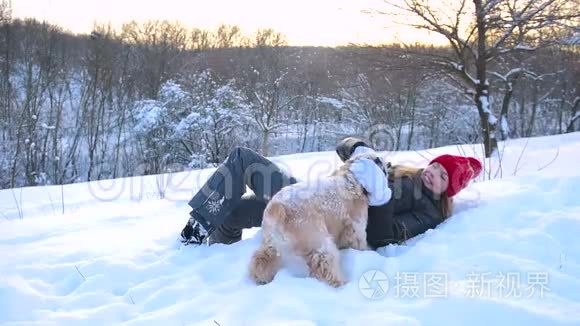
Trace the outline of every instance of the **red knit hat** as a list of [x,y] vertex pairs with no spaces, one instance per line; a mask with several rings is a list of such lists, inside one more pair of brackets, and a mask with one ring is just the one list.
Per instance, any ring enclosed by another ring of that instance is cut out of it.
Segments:
[[447,193],[450,198],[466,187],[471,180],[479,175],[482,169],[482,165],[480,161],[475,158],[471,157],[457,156],[446,154],[437,157],[430,162],[429,164],[436,162],[442,165],[449,175],[449,183]]

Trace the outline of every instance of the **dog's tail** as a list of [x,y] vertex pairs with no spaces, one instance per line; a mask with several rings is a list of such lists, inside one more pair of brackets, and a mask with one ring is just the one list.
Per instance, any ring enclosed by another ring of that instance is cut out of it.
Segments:
[[286,213],[283,204],[272,201],[265,208],[262,226],[263,236],[261,245],[256,251],[251,259],[249,271],[250,276],[257,284],[265,284],[271,282],[276,274],[280,267],[281,261],[280,251],[278,247],[279,242],[275,239],[277,232],[278,222],[286,219]]

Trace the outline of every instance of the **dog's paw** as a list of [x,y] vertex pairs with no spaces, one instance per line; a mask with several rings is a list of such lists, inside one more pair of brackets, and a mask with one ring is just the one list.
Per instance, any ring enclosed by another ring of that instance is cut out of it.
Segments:
[[344,280],[340,279],[336,279],[332,280],[327,280],[327,283],[331,286],[335,288],[339,288],[347,284],[348,282]]
[[277,272],[279,265],[280,257],[277,251],[272,247],[266,246],[262,246],[253,254],[250,264],[249,271],[249,275],[252,280],[257,284],[266,284],[272,281]]

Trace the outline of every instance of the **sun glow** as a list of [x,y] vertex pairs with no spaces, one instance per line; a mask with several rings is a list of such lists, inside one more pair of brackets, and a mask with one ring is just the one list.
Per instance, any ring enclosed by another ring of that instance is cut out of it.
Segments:
[[244,34],[251,35],[259,28],[271,28],[285,35],[290,45],[332,46],[354,43],[368,43],[372,44],[398,42],[440,43],[441,41],[434,35],[396,24],[389,16],[364,13],[367,9],[386,9],[383,0],[265,0],[215,0],[211,1],[187,0],[18,0],[12,2],[14,18],[32,17],[55,24],[75,33],[90,33],[95,23],[111,24],[114,28],[120,28],[122,24],[134,20],[141,22],[149,20],[163,20],[178,21],[186,26],[214,30],[221,24],[238,25]]

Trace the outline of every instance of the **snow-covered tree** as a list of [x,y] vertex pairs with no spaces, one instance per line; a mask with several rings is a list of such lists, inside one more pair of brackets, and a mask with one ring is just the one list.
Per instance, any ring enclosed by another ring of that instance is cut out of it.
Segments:
[[180,84],[174,81],[168,81],[162,85],[158,99],[139,101],[134,108],[135,130],[145,146],[144,154],[146,162],[153,165],[155,171],[159,172],[170,163],[188,164],[192,167],[201,167],[209,163],[219,163],[225,158],[240,134],[240,128],[249,122],[248,117],[249,106],[239,90],[235,89],[233,80],[222,82],[210,71],[205,71],[183,80]]
[[577,9],[577,3],[573,1],[549,0],[525,0],[521,1],[507,0],[457,0],[449,2],[426,0],[404,0],[402,5],[393,4],[407,15],[411,14],[413,18],[406,20],[411,26],[439,34],[447,40],[451,50],[430,55],[423,54],[423,60],[438,68],[473,96],[473,100],[478,110],[483,137],[486,157],[490,156],[497,148],[497,141],[495,137],[498,121],[490,106],[490,84],[488,80],[490,63],[509,54],[534,51],[539,48],[560,43],[561,40],[569,38],[571,34],[577,32],[577,26],[580,15]]
[[[190,150],[191,154],[195,154],[195,149],[199,143],[202,147],[198,149],[205,153],[207,161],[211,163],[219,163],[224,160],[231,148],[243,137],[241,129],[251,123],[250,105],[244,95],[235,85],[235,80],[222,81],[210,71],[205,71],[192,77],[187,88],[193,103],[189,115],[178,123],[174,137],[182,143],[185,148]],[[191,165],[198,165],[202,162],[191,161]]]

